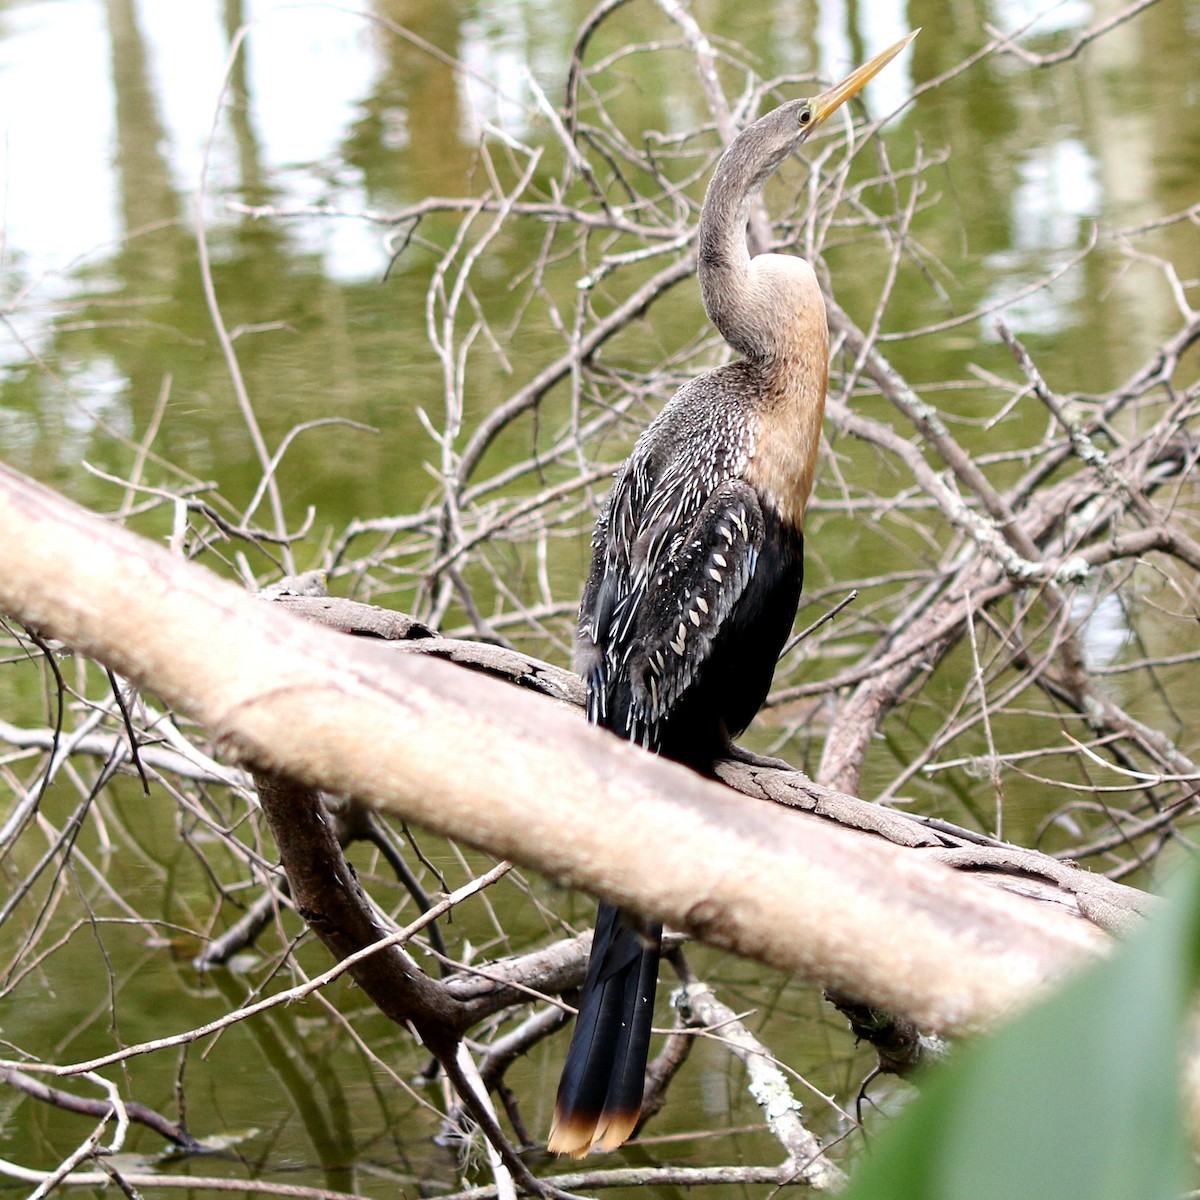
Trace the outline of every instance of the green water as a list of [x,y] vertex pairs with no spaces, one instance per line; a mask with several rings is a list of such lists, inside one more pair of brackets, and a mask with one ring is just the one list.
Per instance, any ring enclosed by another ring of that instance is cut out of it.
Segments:
[[[263,476],[206,300],[195,226],[201,212],[216,296],[268,452],[288,443],[276,474],[287,529],[307,528],[287,564],[277,548],[191,537],[188,551],[227,575],[244,563],[259,577],[338,561],[333,590],[437,617],[446,628],[497,633],[565,664],[594,503],[604,486],[486,541],[462,568],[469,595],[424,586],[436,529],[343,538],[350,523],[407,516],[436,496],[443,455],[417,413],[443,426],[446,376],[427,336],[427,293],[461,228],[461,213],[429,215],[397,256],[394,229],[360,214],[391,214],[433,196],[480,196],[492,170],[510,187],[529,161],[495,132],[544,149],[525,199],[547,199],[564,166],[530,79],[558,104],[586,4],[531,0],[375,0],[365,18],[337,5],[106,0],[8,0],[0,5],[0,119],[5,135],[0,351],[0,458],[102,513],[189,488],[234,524],[272,525],[266,501],[247,513]],[[1194,82],[1200,19],[1186,0],[1163,0],[1057,68],[994,55],[925,94],[889,126],[885,146],[893,169],[932,160],[882,327],[886,354],[977,456],[1027,444],[1046,421],[1031,405],[992,425],[1006,398],[986,378],[1015,373],[985,314],[1080,251],[1097,228],[1098,248],[1054,284],[1003,307],[1053,389],[1105,393],[1129,377],[1180,322],[1156,255],[1188,279],[1200,274],[1200,235],[1193,220],[1138,237],[1136,258],[1118,235],[1200,202],[1200,94]],[[245,879],[195,816],[123,779],[107,790],[80,833],[81,868],[39,881],[0,936],[8,989],[0,995],[0,1037],[25,1052],[64,1062],[203,1024],[249,993],[297,982],[277,957],[301,926],[290,915],[237,970],[200,976],[190,964],[201,939],[235,917]],[[232,1149],[168,1169],[202,1175],[256,1176],[375,1195],[416,1194],[416,1179],[454,1180],[453,1152],[435,1145],[437,1088],[413,1081],[424,1064],[412,1046],[347,985],[327,993],[345,1020],[310,998],[191,1047],[184,1072],[189,1124],[196,1136],[233,1135]],[[693,11],[728,56],[721,78],[736,99],[746,60],[764,77],[840,73],[919,24],[925,32],[869,95],[876,115],[962,62],[987,40],[986,25],[1016,30],[1036,9],[915,0],[905,8],[712,1]],[[461,399],[466,432],[561,353],[585,275],[604,254],[639,250],[636,237],[595,243],[586,262],[566,235],[533,218],[512,219],[484,246],[485,215],[470,226],[466,246],[481,246],[455,336],[482,314]],[[636,0],[602,25],[586,51],[613,119],[634,144],[704,122],[708,108],[677,30],[649,0]],[[870,1063],[812,990],[698,948],[691,961],[781,1056],[847,1107]],[[901,567],[931,549],[910,525],[863,519],[838,502],[861,496],[882,468],[875,451],[833,433],[809,525],[809,592],[824,594]],[[681,1140],[628,1154],[628,1161],[773,1162],[778,1157],[724,1054],[702,1043],[649,1132]],[[553,448],[603,389],[566,379],[492,445],[469,479],[481,488],[472,529],[568,474],[571,457]],[[685,376],[704,321],[693,280],[684,280],[597,356],[602,369],[634,376],[670,359]],[[446,935],[492,955],[531,946],[554,928],[530,897],[584,925],[589,904],[533,881],[494,890],[494,919],[480,907],[464,909]],[[838,300],[860,324],[870,324],[889,257],[844,207],[826,236],[825,262]],[[0,1158],[50,1169],[84,1138],[89,1123],[0,1091]],[[885,789],[971,670],[965,656],[869,760],[863,794]],[[1138,715],[1187,740],[1198,711],[1185,669],[1165,669],[1154,682],[1115,676],[1112,685]],[[544,1137],[562,1044],[542,1046],[509,1075],[530,1130]],[[961,771],[912,783],[928,809],[969,823],[991,802],[985,780]],[[28,834],[3,866],[10,887],[26,875],[78,802],[65,781],[44,798],[45,829]],[[34,726],[49,720],[41,683],[18,659],[0,672],[0,718]],[[592,450],[616,462],[675,381],[660,372]],[[176,1050],[130,1064],[128,1095],[173,1114]],[[1195,648],[1153,605],[1114,618],[1117,644],[1134,628],[1148,654]],[[1005,832],[1027,840],[1056,803],[1035,780],[1008,781]],[[1058,7],[1020,44],[1044,54],[1117,9]],[[598,319],[670,260],[663,256],[618,272],[588,295]],[[772,715],[754,737],[811,767],[819,750],[804,724],[790,740]],[[403,920],[412,911],[381,863],[359,848],[354,865]],[[830,1137],[845,1127],[835,1111],[798,1084],[813,1132]],[[791,164],[768,194],[774,212],[792,205],[807,175]],[[0,818],[37,760],[15,758],[0,778]],[[130,518],[135,529],[168,537],[176,512],[163,503]],[[425,850],[453,888],[468,875],[453,851],[429,839]],[[26,937],[57,948],[19,981],[10,973]],[[222,94],[221,75],[235,30],[255,22]],[[878,151],[866,149],[849,178],[863,184],[881,172]],[[701,170],[696,146],[664,168],[677,180]],[[313,975],[329,964],[318,944],[304,943],[297,959]],[[214,791],[208,802],[232,823],[242,802]],[[877,186],[863,198],[886,213],[903,206]],[[539,611],[526,621],[503,623],[515,600]],[[883,400],[862,398],[863,413],[894,421]],[[141,1130],[131,1152],[152,1155],[161,1143]],[[537,452],[548,460],[511,478],[505,472]],[[296,215],[258,218],[235,206],[266,206]],[[136,463],[143,492],[125,490]],[[128,919],[156,911],[158,927]],[[110,924],[80,920],[87,906]]]

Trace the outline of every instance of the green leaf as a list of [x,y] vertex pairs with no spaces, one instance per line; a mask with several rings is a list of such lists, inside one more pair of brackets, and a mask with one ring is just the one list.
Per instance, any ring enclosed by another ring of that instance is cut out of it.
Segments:
[[1182,1095],[1184,1024],[1200,968],[1200,871],[1189,865],[1168,903],[1114,952],[1003,1029],[958,1049],[950,1062],[923,1079],[922,1094],[871,1147],[844,1200],[1147,1200],[1175,1200],[1187,1189],[1188,1155]]

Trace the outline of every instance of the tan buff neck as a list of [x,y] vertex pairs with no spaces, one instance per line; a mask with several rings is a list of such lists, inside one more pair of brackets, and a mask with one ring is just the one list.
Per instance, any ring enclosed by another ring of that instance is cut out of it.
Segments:
[[[814,270],[805,260],[792,256],[771,254],[751,259],[749,286],[752,298],[745,311],[759,315],[758,341],[765,355],[756,365],[762,372],[762,391],[750,417],[753,433],[753,447],[746,478],[778,511],[784,522],[800,529],[813,483],[823,420],[828,370],[828,332],[825,305]],[[769,322],[762,321],[762,314],[770,314]]]

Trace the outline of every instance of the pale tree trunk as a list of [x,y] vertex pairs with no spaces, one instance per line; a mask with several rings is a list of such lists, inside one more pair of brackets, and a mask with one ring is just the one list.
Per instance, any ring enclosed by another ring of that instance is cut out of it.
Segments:
[[[387,644],[345,637],[300,620],[4,468],[0,470],[0,606],[9,616],[96,659],[204,725],[223,756],[364,802],[653,917],[720,947],[817,980],[829,988],[910,1018],[928,1029],[955,1034],[989,1024],[1105,945],[1095,922],[1113,927],[1143,905],[1142,894],[1024,851],[989,859],[920,836],[908,847],[816,815],[745,796],[586,726],[575,709],[424,654],[395,653]],[[935,860],[940,856],[973,868],[993,867],[993,882],[1041,874],[1044,888],[992,886]],[[804,783],[809,808],[839,816],[859,803]],[[762,795],[786,786],[767,771],[732,768],[729,776]]]

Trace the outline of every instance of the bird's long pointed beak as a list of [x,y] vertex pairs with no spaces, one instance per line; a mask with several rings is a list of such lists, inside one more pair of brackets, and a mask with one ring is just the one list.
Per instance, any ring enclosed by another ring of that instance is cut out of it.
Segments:
[[813,117],[810,128],[814,128],[829,117],[836,109],[860,91],[866,84],[911,43],[921,30],[917,29],[857,69],[842,81],[810,101]]

